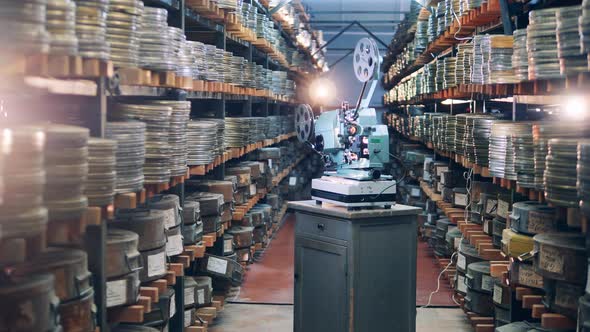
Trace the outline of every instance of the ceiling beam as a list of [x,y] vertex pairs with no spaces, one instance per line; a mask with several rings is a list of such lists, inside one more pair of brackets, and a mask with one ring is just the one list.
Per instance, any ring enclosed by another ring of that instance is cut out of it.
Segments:
[[400,20],[311,20],[310,23],[313,24],[349,24],[354,22],[358,22],[365,25],[370,24],[389,24],[398,23],[402,21]]
[[[375,31],[375,29],[371,29],[372,33],[376,35],[386,35],[392,37],[395,32],[395,30],[389,29],[390,30]],[[346,31],[345,34],[348,35],[364,35],[367,33],[363,31]],[[323,32],[324,36],[336,34],[339,30],[325,30],[324,28]],[[334,26],[330,27],[333,28],[333,27]]]
[[318,11],[312,10],[311,13],[312,16],[316,15],[324,15],[345,14],[377,14],[381,15],[392,14],[398,15],[407,14],[407,11],[390,11],[386,10],[382,11],[375,10],[359,11],[345,11],[347,10],[339,11],[327,11],[329,10],[324,11],[320,10]]
[[[328,48],[332,51],[348,51],[352,49],[353,51],[354,49],[355,48],[345,47],[341,47],[339,48]],[[379,50],[387,50],[387,48],[382,47],[378,47]]]
[[357,26],[366,32],[377,42],[381,44],[385,47],[388,47],[388,45],[364,26],[363,24],[357,21],[353,21],[348,25],[339,31],[340,32],[335,35],[329,40],[318,48],[312,55],[312,56],[319,52],[324,48],[330,44],[348,30],[352,27],[356,25]]

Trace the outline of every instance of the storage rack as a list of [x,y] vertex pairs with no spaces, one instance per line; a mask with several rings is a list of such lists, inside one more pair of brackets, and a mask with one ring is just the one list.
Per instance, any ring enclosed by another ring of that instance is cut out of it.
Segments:
[[[442,194],[436,193],[433,186],[420,177],[414,176],[409,176],[414,182],[418,182],[421,190],[421,195],[435,203],[437,208],[442,211],[441,217],[446,217],[459,229],[465,241],[475,247],[480,257],[490,263],[491,278],[507,278],[511,264],[511,258],[491,245],[491,236],[484,233],[482,226],[468,221],[468,208],[458,208],[443,199]],[[469,162],[464,155],[446,151],[442,151],[434,147],[432,142],[402,133],[391,127],[396,136],[396,140],[405,143],[420,144],[423,149],[429,150],[434,161],[447,162],[449,169],[459,169],[466,172],[472,170],[474,175],[474,179],[478,181],[489,181],[496,186],[506,190],[510,193],[510,201],[514,201],[517,194],[531,201],[547,204],[544,191],[518,187],[516,181],[491,176],[488,168]],[[527,286],[517,285],[514,290],[513,305],[522,306],[523,310],[529,313],[528,317],[539,321],[542,327],[551,331],[555,329],[571,330],[576,327],[576,322],[570,318],[558,313],[551,312],[543,303],[543,296],[536,290]],[[466,315],[475,332],[495,331],[494,318],[472,312],[467,309],[463,298],[457,298],[459,305]],[[434,255],[434,259],[441,272],[441,278],[448,282],[451,289],[456,290],[456,260]],[[557,208],[558,215],[570,218],[580,218],[582,232],[588,232],[587,218],[576,217],[578,212],[576,208],[568,208],[549,204],[549,206]],[[401,188],[405,184],[400,184]]]
[[[386,91],[407,79],[426,64],[437,59],[456,54],[456,46],[464,41],[457,38],[502,31],[503,34],[511,35],[518,20],[527,15],[530,10],[557,6],[561,7],[579,3],[582,1],[567,1],[563,2],[547,0],[532,1],[525,5],[509,4],[508,0],[490,0],[459,18],[460,24],[455,20],[444,32],[428,45],[427,49],[421,54],[409,65],[391,78],[383,77],[382,84]],[[526,105],[556,105],[560,103],[560,93],[568,91],[584,91],[588,89],[590,72],[581,72],[573,76],[549,80],[530,80],[513,84],[465,84],[433,93],[419,96],[406,101],[389,101],[385,98],[387,105],[394,111],[398,106],[413,105],[433,105],[435,113],[439,108],[443,109],[440,102],[447,99],[468,99],[484,103],[512,103],[512,121],[520,117],[522,111],[526,110]],[[489,170],[485,167],[471,163],[463,156],[434,149],[431,142],[424,142],[428,148],[432,149],[440,157],[446,157],[467,168],[474,168],[474,173],[489,178]],[[386,58],[390,59],[400,55],[405,46],[414,39],[413,28],[406,36],[398,38],[399,42],[390,45]],[[540,192],[519,188],[513,183],[495,177],[494,182],[508,189],[517,189],[517,191],[537,198],[543,196]],[[390,61],[383,66],[382,71],[387,73],[391,65]],[[405,136],[409,139],[415,141],[421,141],[419,137]],[[439,1],[427,1],[427,6],[436,5]],[[454,114],[452,103],[449,108],[450,114]],[[481,106],[476,108],[475,112],[481,112]]]
[[[18,109],[24,106],[33,111],[11,112],[7,123],[16,125],[33,121],[64,119],[89,128],[91,137],[104,137],[108,104],[113,102],[151,99],[166,100],[190,100],[192,106],[191,117],[199,114],[200,109],[205,107],[214,113],[214,117],[223,119],[227,113],[242,116],[257,116],[282,115],[291,113],[297,101],[267,91],[240,89],[224,84],[209,85],[205,82],[179,82],[172,73],[155,73],[137,68],[116,70],[111,62],[76,57],[56,59],[44,55],[24,57],[16,68],[3,68],[3,73],[23,80],[18,87],[2,96],[2,108],[7,110]],[[256,0],[244,1],[255,5],[259,13],[269,16],[290,46],[303,53],[313,68],[311,72],[297,67],[289,67],[284,55],[261,40],[247,41],[239,37],[240,26],[227,20],[227,13],[219,9],[212,0],[145,0],[144,5],[168,9],[170,26],[181,28],[187,34],[187,39],[200,41],[234,53],[269,69],[289,72],[290,78],[304,82],[318,70],[318,62],[308,49],[298,46],[294,40],[293,31],[285,32],[286,22],[281,22],[271,15],[268,8]],[[101,208],[89,207],[86,216],[86,245],[96,250],[103,261],[93,274],[97,315],[97,327],[104,332],[108,332],[112,323],[109,319],[127,322],[139,323],[143,320],[142,309],[137,306],[128,307],[112,312],[106,308],[105,247],[107,229],[106,218],[113,215],[116,208],[134,208],[143,203],[151,196],[163,192],[179,195],[181,204],[184,200],[184,181],[192,176],[205,176],[217,179],[224,179],[225,162],[239,158],[255,150],[294,138],[295,134],[291,133],[229,151],[209,165],[190,167],[185,176],[172,178],[168,184],[146,187],[142,192],[117,195],[112,206]],[[186,247],[179,261],[169,264],[166,285],[174,285],[177,313],[170,321],[170,331],[184,331],[184,294],[183,268],[192,261],[204,256],[207,247],[212,247],[222,233],[218,238],[204,237],[203,245]],[[277,186],[306,156],[302,156],[273,179],[273,187]],[[223,299],[217,298],[214,304],[220,309]],[[255,196],[256,200],[265,197],[265,192]],[[211,16],[211,10],[218,14]],[[247,204],[250,209],[255,204]],[[202,330],[196,327],[192,331]],[[306,13],[299,13],[306,18]]]
[[[456,54],[458,44],[464,42],[464,38],[468,38],[478,34],[495,33],[500,32],[507,35],[512,35],[515,27],[523,28],[526,15],[530,10],[544,8],[548,6],[557,6],[561,7],[580,3],[580,1],[567,1],[563,2],[549,1],[531,1],[526,6],[510,3],[506,0],[492,0],[484,3],[480,7],[470,10],[468,14],[460,17],[460,25],[455,19],[445,32],[428,45],[427,49],[412,62],[398,73],[389,78],[385,74],[382,83],[386,91],[390,90],[400,83],[406,81],[426,64]],[[406,101],[389,100],[385,97],[385,104],[391,106],[423,104],[433,104],[446,99],[470,99],[480,101],[517,96],[525,96],[513,98],[516,103],[547,104],[553,95],[569,91],[583,91],[589,89],[589,74],[585,72],[566,77],[548,80],[530,80],[518,83],[494,84],[463,84],[434,93],[421,95]],[[409,34],[406,39],[402,39],[401,42],[390,46],[391,51],[386,55],[387,59],[394,58],[400,54],[405,46],[414,39],[413,34]],[[389,60],[383,67],[383,72],[387,73],[391,65]],[[430,1],[429,5],[438,3],[440,1]]]
[[[398,113],[398,109],[415,105],[426,105],[432,111],[455,115],[457,109],[466,108],[457,105],[443,106],[442,100],[469,99],[472,112],[485,112],[487,103],[512,111],[512,121],[518,121],[529,106],[543,107],[563,104],[563,93],[586,93],[588,89],[588,72],[582,72],[555,79],[531,80],[510,84],[463,84],[433,93],[416,96],[408,100],[399,101],[385,94],[384,101],[392,110],[387,119],[399,141],[410,144],[417,144],[430,152],[433,160],[447,162],[450,168],[472,171],[476,180],[487,181],[510,192],[512,201],[517,193],[528,200],[545,203],[545,191],[521,187],[514,181],[499,177],[491,177],[489,168],[469,161],[463,154],[439,150],[432,141],[403,132],[398,132],[399,127],[394,126],[395,118],[409,116],[404,112]],[[573,5],[579,5],[581,1],[519,1],[491,0],[459,18],[461,25],[456,21],[441,35],[428,45],[425,51],[394,75],[384,77],[383,84],[386,91],[409,79],[427,64],[448,56],[455,56],[458,45],[464,41],[459,39],[485,33],[497,33],[511,35],[515,27],[522,28],[526,26],[528,12],[532,10]],[[468,209],[459,209],[444,201],[442,195],[436,193],[434,188],[420,177],[412,177],[413,181],[419,183],[422,196],[435,203],[437,208],[460,230],[464,240],[477,248],[479,256],[490,262],[490,272],[492,278],[506,278],[511,264],[507,256],[491,245],[491,238],[482,232],[482,226],[468,222]],[[532,288],[518,285],[514,290],[513,305],[517,305],[527,312],[529,318],[537,320],[543,328],[553,331],[561,329],[574,330],[577,324],[570,317],[548,311],[542,296]],[[463,298],[458,301],[476,332],[495,331],[494,317],[483,317],[466,309]],[[391,46],[383,71],[387,73],[394,60],[414,38],[412,30],[407,35],[402,34]],[[436,261],[442,272],[442,276],[455,289],[455,260],[437,257]],[[548,204],[556,207],[559,215],[575,218],[578,209]],[[588,227],[586,217],[578,216],[581,221],[581,228],[587,239]],[[436,5],[439,1],[428,1],[427,6]]]

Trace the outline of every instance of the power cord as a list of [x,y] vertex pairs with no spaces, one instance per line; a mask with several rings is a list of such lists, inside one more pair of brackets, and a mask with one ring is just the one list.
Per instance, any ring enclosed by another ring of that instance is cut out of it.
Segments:
[[[471,196],[472,184],[473,178],[474,176],[473,171],[473,167],[470,167],[463,175],[466,181],[466,188],[467,204],[465,208],[465,213],[464,215],[466,223],[470,223],[468,216],[472,206],[473,200]],[[475,130],[475,126],[472,126],[471,131],[471,137],[473,137]],[[464,139],[465,141],[465,136]]]
[[467,204],[464,211],[464,216],[466,223],[470,223],[468,216],[470,216],[467,214],[471,211],[472,203],[471,191],[472,187],[473,168],[469,168],[468,170],[464,172],[464,178],[466,181],[466,190]]
[[401,165],[404,170],[404,173],[402,177],[396,180],[396,183],[400,183],[403,179],[404,180],[407,175],[408,171],[408,170],[402,159],[398,156],[394,155],[390,153],[389,154],[389,155],[398,161]]
[[[471,195],[473,171],[473,168],[469,168],[463,175],[466,180],[466,186],[467,194],[466,194],[468,201],[465,210],[465,222],[469,223],[468,215],[468,211],[470,210],[472,203]],[[452,253],[449,264],[442,270],[438,276],[437,281],[437,286],[436,290],[430,293],[428,302],[425,306],[420,307],[420,309],[429,307],[433,296],[440,291],[440,280],[443,274],[452,266],[454,258],[459,255],[459,247],[458,249]],[[455,304],[460,305],[456,300],[453,293],[452,299]],[[462,234],[461,241],[465,238]]]
[[390,156],[399,161],[399,162],[404,169],[404,173],[400,178],[395,180],[395,183],[385,188],[378,194],[371,199],[376,199],[380,197],[384,192],[393,187],[397,185],[406,178],[408,171],[406,167],[401,158],[397,156],[390,153],[389,154]]
[[451,4],[451,9],[452,13],[459,25],[459,28],[455,33],[453,37],[457,40],[462,41],[472,40],[473,39],[472,37],[468,37],[462,38],[457,37],[457,34],[461,31],[462,27],[462,26],[461,22],[454,9],[452,5]]
[[[440,291],[440,282],[443,275],[448,269],[452,266],[454,257],[458,254],[457,253],[456,251],[451,257],[451,259],[448,265],[446,265],[444,269],[439,273],[437,280],[437,287],[434,291],[430,293],[427,304],[423,306],[419,307],[419,309],[422,309],[427,308],[431,305],[432,299],[432,297]],[[456,304],[456,302],[453,297],[453,300]]]

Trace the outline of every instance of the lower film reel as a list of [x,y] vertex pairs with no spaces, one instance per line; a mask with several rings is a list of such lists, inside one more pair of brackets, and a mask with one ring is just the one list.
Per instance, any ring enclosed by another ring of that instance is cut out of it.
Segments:
[[299,141],[305,142],[311,139],[313,131],[313,118],[314,116],[312,108],[307,104],[299,104],[295,110],[295,127]]

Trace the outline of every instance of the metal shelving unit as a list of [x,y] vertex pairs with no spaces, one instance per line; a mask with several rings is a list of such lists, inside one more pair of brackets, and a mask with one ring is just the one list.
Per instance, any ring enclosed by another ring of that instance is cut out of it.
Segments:
[[[7,122],[16,124],[42,120],[53,120],[65,105],[76,104],[79,118],[75,123],[89,128],[92,137],[104,137],[107,115],[108,102],[143,99],[190,100],[192,105],[191,118],[199,117],[201,109],[206,106],[208,111],[213,111],[214,117],[224,119],[229,109],[240,109],[239,116],[265,116],[284,113],[293,109],[293,104],[272,100],[265,98],[221,93],[186,91],[178,88],[120,85],[117,79],[104,76],[94,79],[81,79],[75,80],[42,78],[36,77],[29,80],[23,89],[10,94],[1,96],[2,106],[17,106],[25,100],[36,104],[31,109],[42,109],[47,112],[34,112],[11,115]],[[206,42],[255,62],[273,70],[289,70],[250,43],[227,35],[224,26],[200,15],[186,6],[184,0],[145,0],[145,5],[166,8],[169,12],[169,25],[181,28],[186,32],[188,40],[199,40],[194,37],[207,37]],[[98,253],[102,260],[93,274],[93,281],[97,314],[97,326],[103,332],[109,332],[111,326],[107,320],[105,267],[106,263],[106,238],[107,230],[106,213],[102,213],[100,225],[89,225],[86,230],[85,246]],[[170,331],[180,332],[184,330],[184,278],[177,276],[174,287],[177,312],[170,320]],[[223,180],[225,173],[225,168],[223,164],[204,176]],[[179,183],[166,192],[178,195],[182,203],[184,199],[184,183]],[[292,45],[288,35],[283,33]]]

